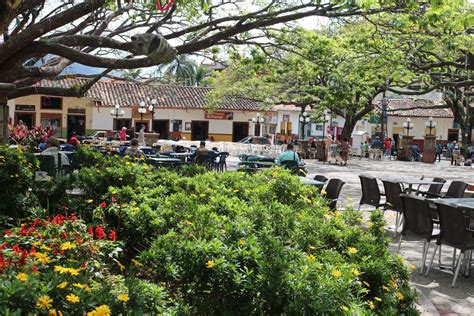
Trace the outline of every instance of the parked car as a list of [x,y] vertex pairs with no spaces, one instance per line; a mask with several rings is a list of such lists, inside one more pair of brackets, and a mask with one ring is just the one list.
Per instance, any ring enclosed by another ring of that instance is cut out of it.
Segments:
[[239,143],[250,144],[267,145],[271,145],[270,141],[267,138],[258,136],[248,136],[239,141]]

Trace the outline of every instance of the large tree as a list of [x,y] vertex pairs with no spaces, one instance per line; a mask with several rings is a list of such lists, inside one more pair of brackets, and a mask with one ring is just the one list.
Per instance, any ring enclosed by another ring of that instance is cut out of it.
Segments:
[[[269,27],[312,16],[333,18],[375,14],[381,12],[403,12],[414,7],[422,8],[435,0],[423,2],[416,1],[380,0],[348,1],[338,0],[331,1],[297,0],[286,1],[262,0],[249,2],[210,0],[177,0],[167,12],[157,12],[153,1],[113,0],[60,1],[56,0],[0,0],[0,34],[3,34],[4,42],[0,44],[0,81],[17,84],[18,90],[10,98],[36,93],[81,96],[94,81],[85,86],[70,89],[34,87],[39,80],[57,77],[63,70],[74,62],[89,66],[109,69],[132,69],[157,65],[173,61],[174,55],[202,52],[214,46],[226,44],[234,40],[244,42],[264,33]],[[175,50],[166,47],[167,42],[171,43]],[[159,31],[164,36],[157,36]]]

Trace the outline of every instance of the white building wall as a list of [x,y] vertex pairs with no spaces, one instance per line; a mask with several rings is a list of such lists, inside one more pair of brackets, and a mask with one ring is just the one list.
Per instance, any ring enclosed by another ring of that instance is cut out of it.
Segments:
[[[448,134],[448,129],[452,128],[453,122],[453,118],[434,118],[434,122],[438,125],[436,129],[431,132],[436,135],[438,140],[447,140]],[[425,132],[426,127],[425,124],[429,119],[424,117],[417,117],[415,118],[411,118],[411,122],[413,125],[413,129],[410,130],[409,135],[414,137],[416,139],[423,139],[426,133]],[[406,117],[400,117],[388,116],[388,126],[387,131],[390,136],[394,134],[394,130],[399,132],[401,127],[403,130],[403,135],[407,134],[406,133],[406,129],[403,129],[403,123],[407,122]]]

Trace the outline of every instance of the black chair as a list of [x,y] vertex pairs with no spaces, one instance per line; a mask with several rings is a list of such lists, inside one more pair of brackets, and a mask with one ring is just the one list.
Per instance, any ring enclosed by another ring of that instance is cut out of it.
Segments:
[[290,170],[291,173],[297,175],[301,174],[300,173],[299,165],[297,161],[295,160],[284,160],[286,161],[282,161],[281,164],[284,168],[285,169]]
[[[470,221],[471,217],[469,215],[471,210],[462,208],[452,205],[441,203],[437,203],[437,207],[439,215],[441,231],[436,243],[436,247],[425,275],[427,276],[432,265],[435,256],[438,249],[442,244],[450,246],[461,251],[457,261],[456,268],[452,284],[454,288],[463,259],[466,251],[472,251],[474,248],[474,231],[470,227]],[[470,259],[470,253],[468,257]]]
[[380,192],[378,184],[377,179],[373,177],[362,175],[359,176],[360,179],[362,192],[362,196],[360,201],[358,210],[360,210],[361,205],[371,205],[377,208],[382,207],[386,204],[381,202],[381,197],[386,195]]
[[448,188],[448,190],[444,197],[449,198],[462,198],[464,195],[464,193],[468,185],[466,182],[460,181],[452,181],[452,182]]
[[225,171],[227,171],[227,167],[226,162],[227,157],[229,157],[229,153],[227,152],[220,152],[218,155],[218,160],[216,170],[222,172],[223,172],[225,168]]
[[55,177],[57,171],[55,163],[55,159],[56,158],[51,155],[38,155],[37,158],[39,160],[40,164],[40,170],[46,172],[48,176],[53,177]]
[[211,170],[213,162],[212,156],[208,154],[206,155],[200,155],[196,156],[194,163],[198,165],[202,166],[210,170]]
[[425,198],[409,194],[401,194],[400,196],[403,207],[403,215],[404,219],[403,226],[400,237],[397,252],[399,252],[403,237],[409,232],[424,239],[420,274],[422,274],[424,269],[429,247],[431,241],[439,236],[439,229],[433,229],[433,222],[429,205]]
[[435,177],[434,179],[433,177],[433,182],[437,182],[437,184],[431,184],[429,187],[427,191],[418,191],[419,193],[420,194],[427,197],[434,197],[439,196],[446,180],[442,178]]
[[336,205],[342,188],[345,183],[342,180],[338,179],[330,179],[327,185],[325,190],[326,192],[325,198],[329,201],[329,205],[330,209],[336,209]]
[[325,182],[329,179],[323,175],[316,175],[314,178],[314,180],[322,182],[326,183]]
[[386,196],[386,201],[384,206],[384,210],[391,210],[396,212],[396,219],[394,232],[394,236],[396,235],[399,227],[402,221],[403,209],[402,200],[401,202],[400,196],[403,192],[402,188],[399,182],[396,182],[388,180],[382,180]]

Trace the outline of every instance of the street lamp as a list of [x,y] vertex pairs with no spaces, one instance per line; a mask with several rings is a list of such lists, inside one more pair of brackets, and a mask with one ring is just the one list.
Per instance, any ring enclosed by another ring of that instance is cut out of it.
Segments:
[[412,129],[413,129],[414,125],[411,121],[411,119],[409,118],[407,118],[406,122],[403,123],[403,128],[407,130],[407,135],[405,136],[409,136],[409,130]]
[[384,96],[381,101],[382,108],[381,111],[381,137],[382,141],[384,140],[387,135],[385,135],[385,130],[384,125],[387,118],[387,107],[389,103],[389,102],[388,98],[385,97],[385,93],[384,91]]
[[[151,131],[153,130],[153,126],[154,114],[156,111],[157,100],[158,99],[154,98],[152,99],[151,100],[151,105],[148,106],[148,110],[151,114],[151,118],[152,120],[150,128],[150,132]],[[140,107],[145,107],[145,103],[143,100],[140,104]],[[144,113],[147,111],[143,112]]]
[[141,122],[143,125],[143,117],[146,112],[145,102],[143,101],[141,101],[140,104],[140,106],[138,110],[139,113],[141,118]]
[[120,110],[120,106],[117,104],[114,109],[111,110],[110,113],[113,117],[114,115],[116,119],[116,128],[118,131],[118,118],[124,116],[125,113],[124,110]]
[[303,139],[304,141],[305,135],[305,124],[310,122],[310,118],[308,117],[308,113],[305,111],[304,111],[300,114],[299,119],[300,123],[301,121],[301,139]]
[[260,113],[257,113],[256,117],[252,118],[252,121],[255,125],[255,127],[258,132],[256,136],[260,136],[260,123],[261,125],[264,121],[264,118],[260,116]]
[[425,121],[425,125],[428,129],[429,127],[429,136],[432,136],[432,129],[435,129],[437,124],[437,123],[433,121],[433,117],[429,117],[429,119],[426,123]]

